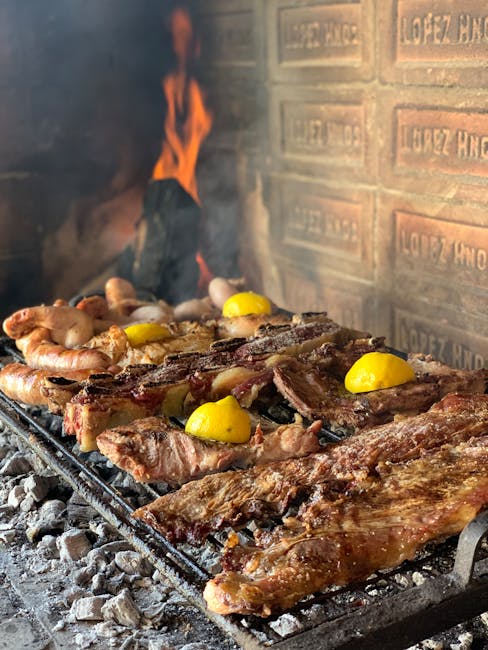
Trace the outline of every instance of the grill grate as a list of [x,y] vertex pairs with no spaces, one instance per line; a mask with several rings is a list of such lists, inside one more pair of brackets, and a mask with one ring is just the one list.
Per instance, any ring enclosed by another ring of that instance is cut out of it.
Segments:
[[[133,508],[153,500],[166,489],[164,485],[153,487],[136,483],[127,475],[123,495],[115,479],[121,473],[96,452],[88,454],[77,453],[77,446],[62,435],[61,419],[39,408],[24,408],[0,393],[0,419],[22,439],[51,469],[71,486],[165,576],[172,585],[242,647],[251,650],[269,647],[286,650],[298,650],[312,647],[349,649],[358,648],[403,648],[476,615],[488,610],[488,545],[483,541],[488,529],[488,511],[479,515],[461,534],[459,541],[452,539],[442,544],[429,547],[413,562],[405,562],[400,568],[378,572],[363,584],[345,588],[332,588],[303,600],[287,613],[264,620],[251,616],[222,617],[207,610],[202,595],[203,586],[211,574],[207,564],[217,563],[225,532],[211,536],[203,549],[172,544],[142,521],[131,518]],[[286,420],[293,412],[280,405],[266,415],[275,421]],[[324,429],[324,441],[337,441],[338,435]],[[5,341],[1,341],[3,356],[13,356],[13,352]],[[239,533],[250,538],[253,531],[247,529]]]

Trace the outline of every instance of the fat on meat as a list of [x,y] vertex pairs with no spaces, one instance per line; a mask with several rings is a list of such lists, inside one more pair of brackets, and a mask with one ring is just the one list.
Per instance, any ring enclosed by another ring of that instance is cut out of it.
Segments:
[[[485,369],[473,370],[461,370],[453,369],[429,356],[420,354],[410,354],[408,360],[416,375],[415,381],[388,388],[357,394],[351,393],[344,388],[343,374],[338,376],[330,372],[330,365],[323,367],[320,362],[312,364],[295,359],[274,368],[274,383],[279,393],[303,416],[310,419],[320,418],[334,430],[344,430],[349,433],[393,420],[396,415],[411,415],[426,410],[445,395],[452,392],[481,393],[485,391],[488,373]],[[350,364],[343,364],[344,374],[355,359],[351,357]],[[352,345],[349,352],[354,355],[355,349]]]
[[325,489],[321,499],[311,501],[298,518],[291,518],[267,545],[240,545],[232,534],[224,554],[223,571],[207,583],[203,594],[209,609],[219,614],[253,614],[264,617],[280,612],[294,605],[303,597],[333,585],[343,585],[365,579],[375,571],[395,567],[416,554],[426,543],[438,541],[459,533],[488,502],[488,476],[485,470],[488,459],[488,435],[456,445],[446,445],[409,462],[397,464],[378,464],[378,476],[369,476],[357,485],[343,490]]
[[117,466],[129,472],[139,482],[166,482],[172,484],[181,484],[210,473],[224,470],[233,465],[243,467],[262,464],[292,457],[300,457],[317,451],[320,447],[318,435],[321,429],[321,421],[315,422],[306,428],[299,422],[280,426],[265,434],[259,425],[248,443],[240,444],[229,444],[203,439],[187,434],[164,417],[149,417],[135,421],[128,425],[106,430],[97,437],[98,449]]
[[425,413],[364,430],[336,444],[329,445],[322,451],[300,459],[292,459],[243,470],[232,470],[208,476],[183,486],[179,490],[160,497],[151,503],[136,510],[134,516],[141,518],[173,541],[184,541],[200,544],[210,532],[229,526],[244,526],[251,520],[262,521],[271,516],[276,517],[284,514],[292,502],[306,499],[319,486],[338,481],[357,482],[374,473],[379,463],[399,463],[420,457],[426,450],[438,448],[448,443],[454,444],[488,434],[488,394],[449,394]]

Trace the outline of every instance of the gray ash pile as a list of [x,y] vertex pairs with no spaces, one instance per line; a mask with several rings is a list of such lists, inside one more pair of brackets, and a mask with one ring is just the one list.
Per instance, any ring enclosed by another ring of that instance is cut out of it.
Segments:
[[0,425],[0,582],[2,643],[4,647],[37,649],[52,648],[119,648],[147,650],[230,650],[236,646],[170,586],[159,573],[92,508],[47,468],[37,456],[23,446],[14,435]]

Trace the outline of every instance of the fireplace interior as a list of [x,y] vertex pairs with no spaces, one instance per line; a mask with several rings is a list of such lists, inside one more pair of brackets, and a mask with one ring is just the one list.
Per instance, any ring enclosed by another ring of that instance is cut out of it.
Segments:
[[[483,1],[471,0],[461,8],[451,0],[404,2],[346,1],[238,0],[178,3],[160,1],[51,2],[48,9],[31,0],[21,3],[5,0],[1,4],[1,204],[0,292],[3,312],[97,288],[110,273],[130,274],[145,198],[161,148],[168,105],[161,82],[182,65],[171,35],[170,17],[177,5],[189,13],[193,25],[184,60],[186,79],[197,79],[211,119],[211,131],[203,136],[196,165],[200,222],[190,229],[192,242],[213,275],[244,278],[248,287],[268,294],[278,305],[294,311],[325,310],[339,322],[385,334],[391,344],[403,350],[423,351],[457,367],[483,367],[488,355],[487,303],[488,241],[488,130],[486,76],[488,17]],[[165,276],[164,250],[149,266]],[[153,282],[155,290],[177,301],[181,296]],[[194,267],[193,252],[182,250],[183,266]],[[175,232],[183,250],[183,229]]]
[[[205,295],[209,278],[220,275],[268,296],[278,306],[293,312],[326,311],[336,322],[381,336],[397,351],[422,352],[456,368],[478,369],[488,366],[488,11],[483,0],[155,0],[0,1],[0,317],[22,307],[95,293],[115,274],[132,280],[143,298],[162,298],[172,304]],[[344,610],[325,608],[319,598],[304,614],[300,607],[270,621],[213,616],[219,629],[214,646],[260,648],[267,644],[294,650],[330,639],[331,647],[399,647],[438,631],[445,614],[446,627],[486,611],[488,551],[485,514],[464,532],[465,549],[456,556],[456,540],[448,541],[441,553],[423,556],[400,574],[376,575],[360,590],[341,589],[334,602]],[[17,488],[17,514],[8,503],[0,516],[18,522],[31,511],[19,506],[29,491],[20,485],[25,473],[16,445],[25,456],[28,447],[125,537],[200,610],[205,610],[200,588],[213,568],[201,569],[199,552],[180,551],[131,520],[132,508],[158,493],[151,487],[131,494],[127,502],[119,495],[128,489],[115,472],[66,450],[59,421],[36,408],[32,412],[0,397],[0,441],[8,439],[0,477],[2,495]],[[185,603],[185,615],[195,643],[209,630]],[[19,540],[6,522],[0,542]],[[209,566],[224,542],[216,536]],[[357,635],[376,630],[368,646]],[[3,340],[5,357],[19,358]],[[394,604],[385,608],[382,598],[393,594]],[[367,615],[355,616],[365,604],[372,605]],[[3,471],[13,456],[18,469]],[[483,556],[473,572],[473,561],[479,550]],[[453,600],[458,608],[446,616]]]

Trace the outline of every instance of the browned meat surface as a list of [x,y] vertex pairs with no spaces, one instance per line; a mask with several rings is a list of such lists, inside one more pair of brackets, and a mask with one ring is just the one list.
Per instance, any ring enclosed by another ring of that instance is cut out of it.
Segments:
[[61,399],[61,392],[64,391],[64,402],[72,397],[73,393],[67,388],[74,385],[79,386],[79,382],[87,378],[96,372],[95,370],[69,370],[59,371],[40,369],[33,369],[24,364],[15,362],[6,365],[0,371],[0,389],[10,398],[25,404],[44,405],[49,404],[49,397],[44,388],[50,385],[56,385],[59,392],[58,398]]
[[349,341],[344,345],[339,345],[335,343],[326,343],[315,349],[306,355],[301,355],[299,359],[309,364],[318,366],[323,370],[338,378],[343,379],[348,371],[355,361],[365,354],[374,351],[387,351],[384,337],[371,337],[367,338],[357,338]]
[[[88,439],[93,446],[96,438],[103,430],[131,422],[135,419],[162,413],[166,416],[181,416],[185,412],[190,412],[202,402],[214,400],[231,393],[234,385],[247,384],[256,376],[253,386],[263,386],[266,382],[272,385],[272,370],[264,375],[265,381],[258,384],[256,379],[262,375],[262,371],[243,368],[233,368],[231,374],[227,369],[221,372],[196,370],[193,374],[188,374],[186,359],[177,364],[176,359],[173,364],[144,371],[137,367],[127,370],[122,376],[118,375],[113,382],[88,382],[80,392],[65,406],[64,423],[65,431],[69,434],[75,434],[79,443]],[[251,396],[258,393],[249,391]]]
[[146,365],[129,367],[109,381],[89,380],[83,384],[83,388],[65,405],[64,427],[67,434],[74,435],[85,450],[96,449],[96,436],[104,429],[128,423],[135,419],[152,415],[161,411],[166,399],[176,398],[175,392],[181,391],[179,396],[182,400],[188,391],[188,386],[185,380],[187,373],[187,360],[160,366]]
[[141,518],[174,541],[186,540],[198,544],[209,532],[223,527],[244,525],[252,519],[262,520],[271,515],[282,515],[296,497],[307,498],[317,486],[340,480],[356,482],[375,472],[379,463],[387,461],[397,463],[420,457],[426,450],[438,448],[447,443],[455,444],[488,433],[488,395],[464,395],[452,394],[445,397],[427,412],[413,417],[365,430],[337,444],[328,446],[324,451],[303,458],[273,463],[266,466],[215,474],[185,485],[177,491],[159,498],[150,504],[137,510],[134,515]]
[[[207,353],[188,352],[168,356],[162,365],[144,372],[128,370],[114,378],[113,384],[86,384],[83,390],[66,405],[64,424],[66,433],[77,435],[78,442],[87,439],[92,446],[97,435],[106,428],[128,423],[137,417],[144,417],[162,413],[167,416],[188,413],[199,404],[236,391],[245,406],[249,406],[263,387],[272,384],[272,374],[267,371],[271,365],[281,363],[285,354],[304,352],[327,341],[351,340],[352,331],[341,327],[322,315],[317,315],[315,320],[305,320],[278,326],[267,325],[260,329],[257,337],[251,340],[233,339],[214,342]],[[263,352],[267,345],[270,349],[267,353]],[[230,378],[230,371],[236,373]]]
[[366,332],[361,332],[344,327],[327,318],[326,314],[316,314],[314,318],[298,320],[292,325],[263,326],[258,332],[258,336],[239,347],[236,353],[236,360],[267,358],[273,354],[285,354],[293,356],[309,352],[326,342],[332,342],[341,345],[352,339],[367,336]]
[[273,325],[290,323],[290,314],[282,312],[270,315],[264,314],[251,314],[239,317],[227,318],[221,317],[216,320],[216,327],[217,335],[219,339],[238,337],[249,337],[257,335],[259,328],[269,324]]
[[123,328],[116,325],[89,340],[84,346],[102,351],[110,357],[113,363],[123,367],[130,365],[152,363],[157,364],[162,363],[169,354],[176,354],[180,352],[206,352],[215,339],[215,328],[211,325],[207,326],[200,323],[193,323],[191,327],[186,323],[173,323],[167,323],[168,337],[160,340],[146,343],[135,347],[130,344]]
[[259,426],[249,442],[245,444],[228,444],[203,440],[187,434],[162,417],[150,417],[138,420],[127,426],[116,427],[101,433],[96,440],[99,450],[119,467],[131,473],[137,481],[146,482],[164,481],[173,484],[180,484],[210,473],[226,469],[232,465],[245,467],[293,457],[300,457],[319,450],[318,434],[321,428],[321,422],[316,422],[306,429],[299,423],[281,426],[271,432],[264,434]]
[[394,567],[407,559],[413,559],[417,551],[428,542],[439,540],[460,532],[488,502],[488,476],[485,470],[488,459],[488,435],[456,446],[450,445],[403,464],[378,465],[380,476],[368,478],[357,486],[335,494],[329,489],[319,501],[311,503],[301,519],[291,520],[272,543],[262,548],[252,545],[244,547],[229,544],[224,557],[224,571],[207,583],[204,594],[209,609],[220,614],[238,613],[265,616],[289,608],[305,596],[331,585],[342,585],[364,579],[376,570]]
[[[344,388],[343,377],[337,377],[329,372],[330,366],[325,371],[320,364],[312,364],[291,359],[288,364],[274,368],[274,382],[278,390],[299,413],[310,419],[322,418],[332,429],[343,429],[352,432],[362,428],[390,421],[398,414],[411,415],[425,410],[449,392],[485,392],[487,374],[485,370],[455,370],[424,355],[410,355],[408,361],[416,373],[416,381],[389,388],[354,395]],[[347,355],[353,365],[354,355]],[[347,365],[343,363],[343,369],[347,371]]]
[[[163,365],[147,364],[129,365],[115,376],[112,382],[104,382],[102,386],[98,381],[85,383],[73,403],[83,405],[100,401],[100,410],[104,411],[108,409],[116,410],[117,399],[120,397],[136,399],[150,392],[156,409],[165,397],[168,386],[172,383],[177,383],[184,378],[204,368],[211,371],[227,367],[232,362],[235,349],[243,343],[242,339],[215,342],[207,353],[202,353],[194,351],[176,352],[166,355]],[[71,426],[71,416],[67,417],[67,432],[74,434],[76,425]],[[53,403],[57,402],[54,392],[51,397]],[[158,396],[158,387],[161,387],[162,396]],[[153,409],[146,414],[154,413]],[[108,403],[104,404],[105,399]]]

